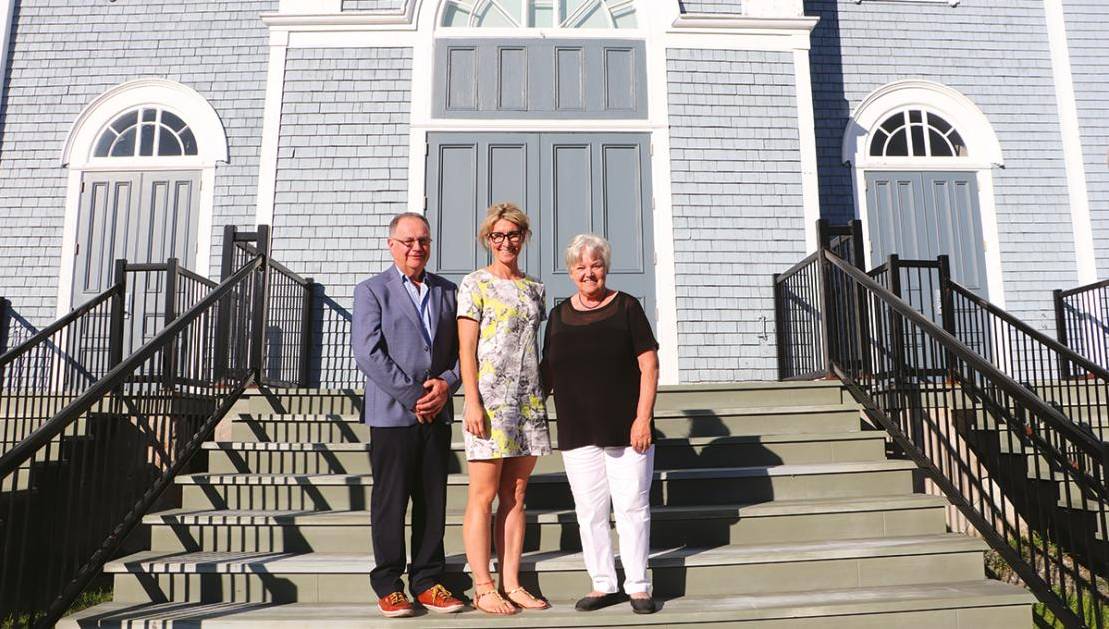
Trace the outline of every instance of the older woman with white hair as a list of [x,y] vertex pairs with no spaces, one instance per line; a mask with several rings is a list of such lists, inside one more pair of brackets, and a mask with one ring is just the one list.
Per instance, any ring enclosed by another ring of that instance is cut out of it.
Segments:
[[657,343],[640,302],[634,296],[608,288],[606,280],[611,260],[611,247],[604,238],[591,234],[577,235],[565,251],[565,263],[578,292],[551,309],[545,335],[542,366],[546,387],[553,389],[558,417],[558,441],[575,504],[585,564],[594,589],[574,606],[580,611],[593,611],[621,600],[609,533],[610,504],[614,511],[625,577],[624,588],[635,613],[653,613],[657,608],[649,590],[647,568],[650,528],[650,490],[653,474],[652,420],[658,380]]

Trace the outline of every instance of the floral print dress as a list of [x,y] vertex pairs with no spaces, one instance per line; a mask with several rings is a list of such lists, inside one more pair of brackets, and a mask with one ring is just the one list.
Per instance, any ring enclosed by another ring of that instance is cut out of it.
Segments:
[[478,387],[486,412],[487,440],[465,432],[465,447],[468,460],[482,460],[550,454],[551,450],[545,402],[539,375],[538,330],[545,317],[545,286],[529,277],[518,279],[501,279],[482,268],[464,277],[458,289],[458,317],[473,319],[479,323],[479,337],[477,349]]

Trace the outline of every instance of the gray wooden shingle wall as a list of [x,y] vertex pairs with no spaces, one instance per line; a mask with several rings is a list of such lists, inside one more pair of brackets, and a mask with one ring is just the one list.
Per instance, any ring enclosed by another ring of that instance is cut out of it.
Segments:
[[694,382],[775,379],[771,276],[804,257],[804,230],[794,68],[791,53],[670,49],[667,54],[671,141],[672,189],[680,366],[682,382]]
[[11,53],[9,86],[0,121],[0,295],[11,296],[16,310],[36,324],[54,319],[65,200],[67,170],[60,165],[62,147],[73,122],[88,103],[109,88],[134,78],[157,77],[178,81],[198,91],[210,101],[224,122],[230,146],[230,163],[217,167],[213,224],[253,224],[269,36],[257,15],[277,9],[277,0],[200,1],[154,0],[119,2],[76,0],[24,0],[18,2]]
[[1067,184],[1043,3],[1039,0],[979,0],[952,7],[947,4],[805,0],[806,13],[822,18],[813,35],[812,62],[820,171],[821,203],[824,215],[840,222],[853,216],[851,170],[841,163],[841,142],[850,113],[869,92],[899,79],[921,78],[943,83],[964,93],[985,112],[1001,141],[1006,168],[993,170],[1001,253],[1008,310],[1047,331],[1053,326],[1050,290],[1076,282],[1076,266]]
[[343,48],[339,49],[288,49],[282,110],[274,216],[273,249],[282,262],[303,275],[314,277],[339,303],[349,306],[355,284],[383,269],[390,259],[385,248],[386,227],[392,216],[407,209],[411,69],[411,48]]
[[1109,4],[1102,0],[1064,0],[1064,7],[1084,158],[1093,227],[1094,243],[1099,279],[1109,277],[1109,37]]

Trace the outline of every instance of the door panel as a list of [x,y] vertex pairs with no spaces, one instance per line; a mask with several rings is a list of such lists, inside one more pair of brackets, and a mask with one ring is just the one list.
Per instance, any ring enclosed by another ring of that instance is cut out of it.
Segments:
[[653,241],[650,222],[649,137],[641,134],[514,134],[446,133],[429,135],[427,175],[427,213],[437,245],[429,267],[456,282],[472,270],[488,263],[489,257],[473,236],[489,204],[499,201],[513,201],[525,210],[532,222],[533,238],[524,251],[523,270],[547,284],[548,308],[575,291],[564,266],[563,251],[574,235],[591,231],[608,237],[613,246],[613,261],[609,285],[640,298],[653,321],[654,315]]
[[942,254],[949,255],[953,280],[984,296],[987,289],[978,191],[974,173],[944,172],[929,173],[913,172],[867,172],[866,177],[868,201],[868,226],[871,244],[871,266],[879,265],[892,253],[906,259],[933,259]]

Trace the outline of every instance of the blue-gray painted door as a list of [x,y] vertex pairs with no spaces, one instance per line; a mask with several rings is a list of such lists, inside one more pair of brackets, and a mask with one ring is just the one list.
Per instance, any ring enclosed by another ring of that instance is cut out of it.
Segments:
[[532,222],[533,239],[525,250],[524,271],[546,283],[549,307],[575,292],[564,267],[563,252],[573,235],[589,231],[606,236],[614,247],[608,285],[640,298],[653,321],[655,307],[653,234],[652,229],[649,136],[642,134],[439,133],[429,135],[426,188],[427,212],[435,242],[430,268],[456,282],[469,272],[488,263],[488,255],[476,239],[477,228],[489,204],[510,200],[525,210]]
[[866,172],[868,215],[872,267],[880,264],[892,253],[906,259],[934,259],[943,253],[950,257],[952,279],[984,297],[987,292],[987,285],[979,198],[975,172]]
[[124,258],[133,263],[162,262],[171,257],[178,258],[181,265],[191,269],[195,267],[198,223],[200,172],[152,172],[89,173],[83,176],[76,245],[72,305],[77,306],[105,290],[113,281],[112,275],[115,258]]

